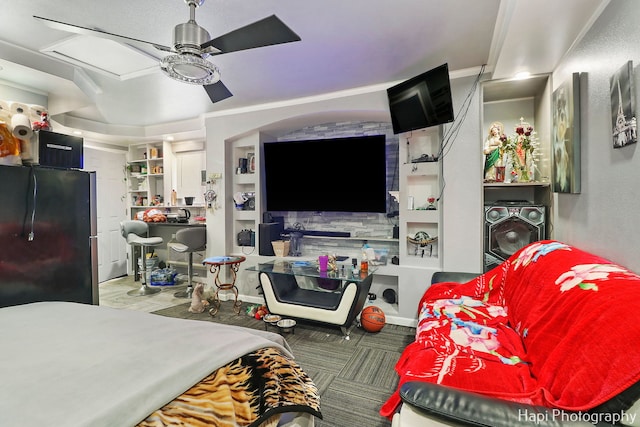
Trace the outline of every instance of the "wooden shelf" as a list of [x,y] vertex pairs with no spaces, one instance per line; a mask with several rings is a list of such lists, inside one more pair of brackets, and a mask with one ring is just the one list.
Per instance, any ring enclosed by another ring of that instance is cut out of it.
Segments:
[[495,188],[516,187],[547,187],[551,186],[549,182],[520,182],[512,183],[497,182],[493,183],[483,183],[484,188]]

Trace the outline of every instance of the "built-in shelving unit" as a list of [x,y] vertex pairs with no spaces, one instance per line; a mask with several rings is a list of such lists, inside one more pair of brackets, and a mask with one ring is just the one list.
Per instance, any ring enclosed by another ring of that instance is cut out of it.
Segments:
[[[322,248],[335,248],[337,255],[357,256],[360,260],[360,248],[364,242],[374,248],[390,248],[386,265],[376,266],[371,291],[377,295],[377,299],[367,302],[382,308],[391,323],[414,325],[416,317],[416,302],[429,286],[431,275],[442,268],[443,255],[440,251],[442,238],[442,203],[439,199],[442,192],[442,179],[441,162],[430,156],[430,161],[412,162],[412,158],[418,158],[425,154],[438,156],[442,139],[442,127],[435,127],[405,135],[400,135],[399,156],[401,160],[398,169],[399,186],[398,190],[399,214],[396,220],[399,228],[398,238],[392,237],[391,226],[386,235],[383,228],[375,230],[365,226],[360,234],[353,233],[351,237],[316,236],[305,235],[304,240],[312,243],[308,246]],[[226,141],[225,156],[226,169],[225,180],[225,225],[230,238],[226,240],[226,252],[231,255],[243,255],[247,257],[242,267],[247,267],[274,259],[274,257],[260,256],[258,249],[260,241],[259,228],[264,210],[260,169],[261,144],[275,139],[257,132]],[[254,293],[257,278],[243,269],[239,274],[240,289],[244,299],[261,298]],[[235,207],[233,198],[236,193],[253,193],[255,198],[255,210],[240,210]],[[239,231],[247,229],[255,231],[255,247],[238,246],[236,238]],[[430,240],[423,245],[412,243],[408,238],[412,239],[421,233],[426,233]],[[241,169],[244,159],[255,158],[255,167],[245,172]],[[383,292],[389,289],[395,291],[396,299],[390,303],[383,299]],[[301,257],[292,257],[288,259],[314,258],[315,253],[303,253]],[[392,264],[392,255],[398,255],[398,264]],[[409,197],[413,197],[413,206],[409,209]],[[346,267],[350,265],[350,259],[343,261]],[[435,199],[430,207],[429,200],[432,196]],[[319,223],[315,217],[311,222]]]
[[[433,156],[438,154],[441,140],[441,127],[436,127],[420,132],[414,132],[412,136],[407,138],[401,137],[399,148],[400,152],[400,159],[407,159],[400,164],[399,211],[399,243],[400,265],[407,266],[429,267],[438,269],[442,265],[439,250],[441,237],[441,205],[439,198],[441,191],[441,162],[437,161]],[[414,160],[425,154],[429,156],[432,161],[420,162]],[[415,244],[417,236],[425,244]]]
[[[257,254],[258,240],[258,228],[260,221],[260,204],[261,200],[259,188],[260,184],[259,158],[260,154],[260,134],[254,134],[231,142],[227,152],[227,164],[232,166],[232,172],[225,181],[227,198],[224,204],[227,214],[227,228],[235,237],[242,230],[252,230],[255,234],[255,247],[242,247],[237,244],[237,239],[233,238],[232,247],[228,248],[228,253],[237,253],[246,255],[250,253]],[[245,203],[244,208],[236,207],[234,196],[238,193],[248,196],[253,195],[253,202]]]
[[164,183],[165,172],[163,142],[138,144],[130,146],[126,169],[128,198],[128,205],[130,209],[130,216],[134,218],[138,211],[147,209],[153,206],[165,205],[165,192]]
[[[501,80],[484,82],[481,87],[483,104],[481,110],[483,127],[482,134],[485,139],[492,122],[500,122],[504,125],[507,136],[514,134],[514,128],[522,119],[534,127],[539,144],[536,155],[537,159],[535,173],[530,182],[484,182],[483,187],[483,210],[481,214],[484,218],[483,239],[484,254],[483,264],[486,271],[503,261],[499,255],[496,259],[495,254],[508,254],[510,250],[495,249],[500,245],[496,238],[510,231],[510,248],[521,246],[525,236],[548,238],[552,237],[552,218],[553,200],[550,182],[551,172],[551,84],[549,75],[540,75],[527,80]],[[540,208],[526,209],[527,204],[544,207],[543,214],[544,218],[540,220]],[[482,151],[482,142],[477,148]]]
[[[400,135],[399,144],[399,169],[400,173],[399,188],[399,252],[400,264],[396,270],[398,295],[397,316],[405,321],[416,317],[416,304],[428,287],[433,273],[442,269],[443,258],[444,254],[441,252],[443,235],[442,201],[439,200],[442,192],[442,163],[438,157],[442,139],[442,127],[438,126],[419,131]],[[430,161],[416,162],[420,157],[428,156]],[[422,244],[416,242],[416,237],[426,237]],[[430,203],[431,198],[435,199]]]

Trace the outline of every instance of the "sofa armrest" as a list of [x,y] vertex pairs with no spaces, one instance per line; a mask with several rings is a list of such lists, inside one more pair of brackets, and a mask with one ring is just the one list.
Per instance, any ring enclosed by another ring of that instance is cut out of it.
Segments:
[[538,427],[563,427],[594,426],[588,419],[570,415],[574,413],[549,408],[524,404],[492,398],[461,390],[436,384],[424,382],[407,382],[401,386],[400,396],[404,404],[410,405],[415,409],[429,417],[443,421],[448,421],[458,423],[462,425],[496,427],[530,427],[534,425]]

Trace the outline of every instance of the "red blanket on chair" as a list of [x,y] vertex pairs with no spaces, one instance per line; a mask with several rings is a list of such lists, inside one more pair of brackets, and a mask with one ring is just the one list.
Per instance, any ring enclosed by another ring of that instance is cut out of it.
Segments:
[[[535,242],[520,250],[500,266],[465,284],[444,283],[431,286],[425,293],[419,305],[419,319],[415,342],[407,346],[396,366],[401,385],[408,381],[427,381],[508,400],[569,410],[582,411],[593,408],[622,392],[640,379],[640,353],[635,349],[640,337],[640,309],[635,306],[640,299],[640,277],[626,269],[601,258],[556,241]],[[401,401],[397,390],[383,406],[380,412],[383,416],[391,417]]]

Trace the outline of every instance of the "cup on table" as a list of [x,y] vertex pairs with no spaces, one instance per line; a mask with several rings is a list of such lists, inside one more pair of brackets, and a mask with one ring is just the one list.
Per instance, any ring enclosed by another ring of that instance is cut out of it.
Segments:
[[319,268],[321,272],[325,272],[327,271],[328,263],[328,255],[322,255],[318,257],[319,264]]

